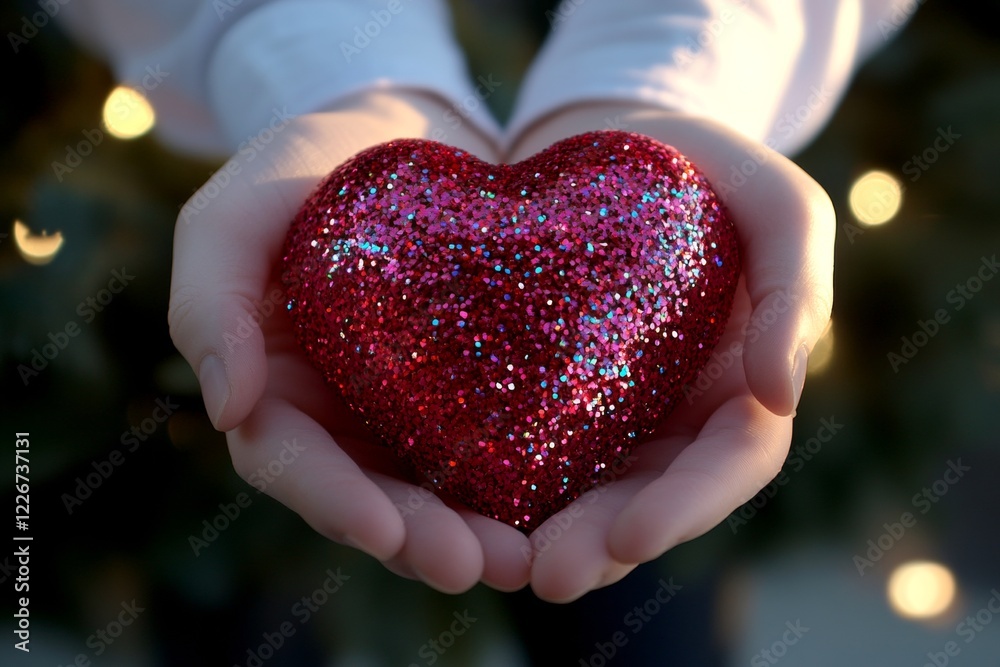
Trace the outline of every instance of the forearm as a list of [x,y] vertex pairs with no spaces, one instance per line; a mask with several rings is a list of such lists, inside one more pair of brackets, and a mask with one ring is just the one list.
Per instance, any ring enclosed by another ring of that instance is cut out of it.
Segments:
[[739,174],[744,161],[752,160],[754,172],[767,162],[776,159],[788,167],[794,167],[787,159],[771,150],[712,120],[640,103],[610,101],[574,104],[558,110],[526,129],[513,147],[511,160],[520,160],[563,138],[588,131],[610,129],[632,132],[647,135],[674,147],[704,170],[721,198],[728,203],[730,193],[739,186],[732,183],[734,167]]
[[902,22],[891,10],[896,0],[621,0],[614,2],[582,2],[565,0],[556,11],[553,32],[527,74],[507,133],[512,143],[522,143],[519,135],[559,109],[605,100],[614,100],[671,110],[711,120],[786,154],[793,153],[815,136],[829,118],[859,61],[887,37],[875,28],[889,20],[894,27]]
[[584,102],[572,104],[549,113],[525,129],[511,146],[510,159],[516,161],[523,159],[566,137],[596,130],[619,130],[646,134],[672,145],[686,155],[691,144],[689,134],[694,126],[704,123],[681,113],[657,108],[646,104],[614,100],[603,102]]
[[323,135],[322,141],[316,143],[317,147],[338,146],[340,155],[354,154],[376,144],[402,138],[419,138],[439,141],[463,149],[489,162],[497,162],[500,158],[492,138],[458,113],[454,104],[434,93],[405,89],[368,90],[344,97],[321,111],[309,115],[305,122]]
[[[275,115],[299,116],[344,103],[349,96],[374,90],[422,90],[463,111],[454,116],[464,125],[477,125],[479,131],[498,138],[499,129],[483,104],[468,108],[463,103],[476,96],[459,48],[452,35],[447,5],[443,0],[248,0],[237,2],[203,2],[193,0],[159,3],[154,0],[73,0],[58,16],[76,37],[108,60],[120,80],[142,90],[157,110],[157,135],[175,149],[215,157],[225,156],[268,125]],[[415,36],[420,38],[418,53],[414,52]]]

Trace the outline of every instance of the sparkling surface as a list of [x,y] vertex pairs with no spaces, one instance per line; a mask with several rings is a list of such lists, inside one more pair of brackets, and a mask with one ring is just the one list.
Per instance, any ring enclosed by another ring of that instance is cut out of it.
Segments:
[[296,336],[311,360],[380,438],[406,460],[416,473],[483,514],[529,531],[611,473],[611,467],[668,413],[708,359],[728,319],[740,269],[735,230],[703,175],[674,149],[642,135],[608,131],[571,137],[516,165],[491,165],[442,143],[403,139],[368,149],[332,172],[302,208],[289,231],[283,260]]

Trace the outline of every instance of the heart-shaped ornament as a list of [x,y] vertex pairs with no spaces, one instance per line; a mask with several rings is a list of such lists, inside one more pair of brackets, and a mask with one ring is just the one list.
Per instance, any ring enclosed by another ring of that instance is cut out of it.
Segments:
[[376,434],[436,488],[484,514],[528,532],[607,476],[614,465],[674,407],[717,344],[730,313],[740,269],[735,230],[704,176],[675,149],[639,134],[603,130],[566,139],[515,165],[491,165],[453,147],[426,140],[398,140],[363,151],[332,172],[313,193],[291,225],[283,257],[290,312],[298,340],[311,360]]

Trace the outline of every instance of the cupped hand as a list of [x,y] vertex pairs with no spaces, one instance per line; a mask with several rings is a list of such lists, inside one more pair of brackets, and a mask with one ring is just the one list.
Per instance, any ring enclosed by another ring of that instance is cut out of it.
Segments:
[[[434,136],[446,109],[436,100],[418,95],[376,93],[354,98],[335,111],[296,118],[251,162],[232,161],[223,169],[231,178],[210,180],[182,211],[175,239],[170,324],[175,343],[199,375],[208,412],[217,428],[226,431],[234,466],[243,477],[294,510],[323,535],[370,553],[396,572],[450,593],[465,590],[480,580],[501,590],[514,590],[530,582],[540,598],[564,602],[622,578],[632,567],[712,528],[775,476],[788,450],[793,412],[804,377],[806,356],[828,321],[831,300],[833,213],[823,190],[789,161],[719,127],[661,111],[606,105],[569,110],[544,122],[523,138],[507,161],[517,161],[566,136],[600,128],[607,117],[621,118],[623,127],[671,143],[701,167],[718,190],[746,160],[763,155],[752,175],[721,193],[737,224],[745,268],[731,320],[718,350],[734,357],[720,377],[681,405],[654,438],[638,448],[629,470],[614,482],[589,493],[526,538],[515,529],[444,501],[401,474],[305,359],[293,341],[280,286],[273,272],[290,220],[322,177],[357,151],[393,138]],[[474,131],[450,128],[444,140],[494,163],[499,157]]]
[[808,353],[825,330],[831,311],[835,222],[832,205],[821,187],[788,159],[716,124],[657,109],[603,103],[576,107],[553,115],[529,131],[514,147],[511,161],[522,159],[565,137],[607,126],[607,119],[614,118],[618,129],[641,133],[676,147],[700,167],[731,213],[739,235],[743,272],[730,321],[711,362],[719,367],[694,384],[653,438],[634,449],[632,463],[611,483],[589,492],[538,528],[531,536],[533,551],[531,585],[540,598],[566,602],[622,578],[638,564],[656,558],[672,547],[709,531],[760,490],[779,472],[790,445],[793,414],[803,386]]
[[415,93],[372,92],[350,98],[331,111],[301,116],[273,133],[273,140],[250,156],[238,154],[183,207],[176,227],[169,318],[172,339],[199,376],[207,411],[216,428],[225,431],[234,467],[243,478],[298,513],[321,534],[369,553],[403,576],[420,579],[441,591],[463,591],[480,581],[506,591],[520,588],[529,581],[528,540],[515,529],[460,507],[451,507],[423,487],[415,485],[394,467],[393,457],[371,445],[372,438],[306,360],[293,339],[282,286],[274,272],[290,222],[317,183],[334,168],[364,148],[396,138],[433,136],[496,163],[494,149],[470,128],[443,124],[447,108],[435,98]]

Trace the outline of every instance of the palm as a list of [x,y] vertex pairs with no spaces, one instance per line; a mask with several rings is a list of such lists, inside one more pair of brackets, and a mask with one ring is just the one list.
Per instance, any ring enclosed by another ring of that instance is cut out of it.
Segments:
[[[609,102],[572,108],[531,130],[515,147],[513,159],[523,158],[562,138],[601,126],[607,118],[615,118],[624,127],[672,145],[698,165],[723,197],[737,226],[744,272],[727,330],[715,351],[722,355],[736,348],[737,353],[710,385],[690,403],[685,398],[650,440],[636,448],[631,468],[611,485],[586,495],[542,526],[531,536],[535,552],[530,581],[536,593],[549,600],[566,601],[621,578],[639,563],[652,560],[675,545],[707,532],[776,476],[790,443],[792,419],[808,352],[829,320],[832,290],[833,208],[819,185],[786,158],[710,121],[652,108]],[[754,174],[733,187],[733,173],[741,168],[754,155]]]
[[229,433],[230,451],[237,469],[245,478],[280,454],[284,442],[293,436],[305,451],[265,490],[302,515],[316,530],[337,541],[349,534],[354,543],[381,558],[390,569],[403,576],[423,579],[441,590],[462,591],[481,579],[499,589],[514,590],[528,582],[527,539],[515,529],[459,506],[451,507],[411,480],[388,450],[377,446],[372,435],[308,361],[294,340],[291,323],[284,309],[278,307],[262,326],[269,374],[262,398],[246,421]]
[[[631,468],[612,484],[586,494],[535,531],[529,539],[513,528],[437,497],[407,478],[388,451],[381,449],[299,350],[281,303],[261,326],[234,344],[228,334],[253,317],[254,302],[280,288],[269,277],[292,216],[321,177],[358,150],[400,136],[423,136],[444,110],[416,95],[401,107],[396,97],[372,93],[357,109],[300,118],[194,222],[180,222],[176,232],[170,318],[173,340],[199,374],[210,416],[226,432],[235,468],[245,478],[279,460],[284,471],[270,480],[265,491],[299,514],[321,534],[371,553],[394,571],[449,592],[463,591],[480,581],[507,591],[529,583],[545,600],[566,601],[621,578],[638,563],[651,560],[678,543],[706,532],[775,476],[789,446],[798,360],[817,339],[829,317],[832,267],[832,210],[822,190],[792,163],[774,154],[728,204],[737,223],[744,269],[732,315],[718,351],[743,342],[747,323],[773,309],[780,297],[791,304],[765,335],[746,341],[745,350],[690,405],[685,398],[653,437],[635,449]],[[510,160],[520,159],[566,136],[599,127],[605,117],[622,118],[632,130],[672,143],[703,169],[711,182],[720,184],[755,145],[724,129],[666,112],[598,107],[560,116],[537,131]],[[453,143],[495,162],[491,149],[471,135]],[[283,442],[297,443],[293,460]]]
[[[708,531],[773,477],[788,451],[792,416],[779,417],[767,411],[753,398],[739,357],[717,378],[700,395],[679,399],[679,405],[649,440],[634,449],[632,462],[625,475],[583,497],[539,528],[532,537],[535,550],[531,584],[542,597],[563,601],[620,579],[639,563],[655,558],[671,547]],[[743,331],[751,312],[748,294],[741,284],[727,329],[717,349],[726,350],[735,342],[743,343]]]
[[[265,464],[269,447],[260,448],[258,443],[275,440],[261,437],[261,428],[285,439],[294,434],[308,442],[307,461],[289,467],[286,478],[267,491],[286,502],[322,533],[336,540],[346,531],[370,548],[381,540],[396,542],[402,527],[402,545],[393,555],[382,555],[389,568],[404,576],[424,579],[445,590],[461,590],[480,578],[501,589],[519,589],[529,578],[526,540],[518,531],[461,507],[448,505],[411,482],[386,449],[378,448],[367,430],[308,362],[295,343],[289,319],[281,307],[262,325],[268,361],[268,379],[262,400],[246,423],[230,433],[231,451],[238,469],[254,470]],[[771,416],[754,401],[738,358],[698,397],[680,403],[654,436],[635,450],[633,462],[623,477],[586,495],[535,532],[531,583],[543,597],[560,601],[620,579],[639,562],[655,557],[677,542],[694,537],[716,525],[743,497],[768,481],[772,465],[779,465],[787,450],[791,418]],[[741,284],[730,320],[718,349],[726,349],[743,338],[750,311],[749,297]],[[617,549],[612,539],[620,515],[640,494],[655,495],[657,510],[624,520],[626,538]],[[759,437],[768,447],[754,447],[755,435],[746,433],[747,411],[755,408],[784,437]],[[744,470],[747,457],[762,469],[761,478],[739,483],[732,471]],[[330,529],[332,517],[354,522]],[[642,530],[631,530],[629,523],[642,524]]]

